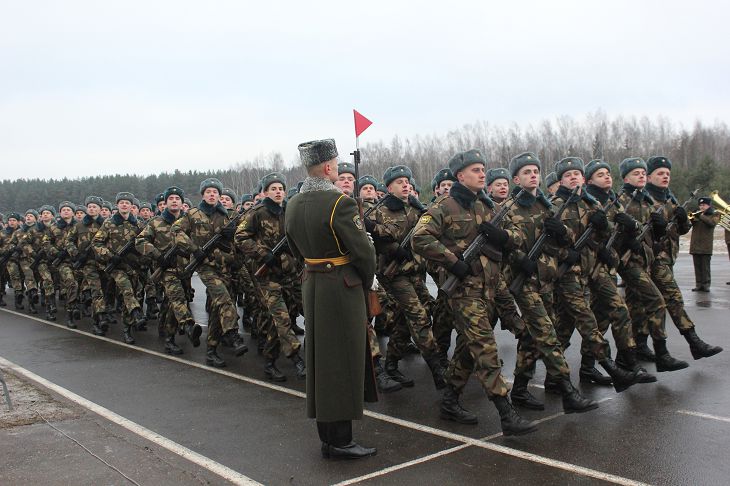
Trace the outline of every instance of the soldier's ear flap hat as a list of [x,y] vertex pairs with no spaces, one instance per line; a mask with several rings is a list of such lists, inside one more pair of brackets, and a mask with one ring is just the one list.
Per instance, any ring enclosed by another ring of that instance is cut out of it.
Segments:
[[323,163],[333,159],[337,158],[338,154],[334,139],[324,139],[322,140],[316,140],[302,143],[298,145],[300,156],[302,163],[305,167],[312,167]]
[[524,152],[512,158],[509,165],[509,169],[511,177],[514,178],[523,167],[530,165],[534,165],[540,168],[540,161],[536,154],[532,152]]
[[87,209],[86,206],[82,205],[77,205],[75,208],[75,212],[81,211],[82,212],[86,214],[87,213]]
[[355,167],[353,163],[347,162],[342,162],[338,163],[338,173],[340,174],[347,173],[351,174],[355,177]]
[[577,157],[566,157],[561,160],[555,164],[555,172],[558,180],[560,180],[565,172],[572,170],[578,170],[585,175],[584,168],[584,164],[583,160]]
[[193,206],[192,201],[188,198],[184,198],[183,203],[183,204],[187,204],[190,208],[191,207]]
[[546,187],[550,187],[550,186],[555,183],[559,181],[555,172],[551,172],[546,176],[545,181],[545,183]]
[[241,203],[252,202],[253,202],[254,199],[252,194],[242,194],[241,199]]
[[134,197],[132,201],[132,205],[137,206],[135,207],[140,208],[141,204],[139,199],[135,197]]
[[210,188],[214,188],[218,190],[219,196],[223,191],[223,186],[220,180],[216,178],[209,178],[204,180],[200,184],[200,194],[202,195],[206,189]]
[[377,181],[373,176],[369,175],[363,175],[358,181],[358,186],[361,190],[365,185],[371,185],[374,187],[373,188],[377,189],[378,182]]
[[167,201],[168,197],[172,195],[176,195],[178,196],[183,200],[185,199],[185,195],[184,191],[180,188],[176,186],[172,186],[168,188],[167,188],[163,194],[162,192],[162,201]]
[[399,178],[404,177],[408,178],[409,180],[412,179],[412,173],[411,169],[406,166],[402,165],[398,165],[396,166],[390,167],[384,172],[383,179],[384,183],[386,187],[395,180]]
[[436,173],[432,181],[432,189],[434,189],[441,184],[440,183],[445,181],[450,180],[455,182],[456,180],[450,168],[443,168]]
[[660,168],[666,168],[671,170],[672,164],[669,158],[662,156],[653,156],[648,158],[646,162],[647,170],[647,175],[651,173]]
[[500,167],[498,168],[493,168],[488,170],[486,176],[486,184],[490,185],[498,179],[506,179],[509,183],[510,177],[510,172],[505,168]]
[[8,216],[8,221],[11,219],[15,219],[16,221],[20,221],[21,217],[19,213],[15,212],[11,212]]
[[274,183],[281,183],[284,189],[286,190],[286,181],[285,177],[281,174],[277,172],[273,172],[266,175],[261,179],[261,184],[263,192],[264,191],[268,190],[269,186]]
[[110,211],[112,211],[113,207],[112,203],[109,201],[103,200],[101,204],[102,209],[103,208],[107,208]]
[[155,198],[155,204],[158,204],[166,200],[165,192],[161,192],[163,193],[159,193]]
[[139,209],[147,208],[148,209],[152,210],[152,205],[148,202],[144,202],[140,204]]
[[44,211],[48,211],[54,216],[56,215],[56,211],[54,207],[50,205],[44,205],[39,208],[39,213],[41,213]]
[[122,200],[126,200],[130,202],[130,203],[134,203],[135,198],[133,194],[129,192],[120,192],[116,194],[115,203],[118,203],[117,204]]
[[455,154],[448,162],[449,168],[454,176],[455,178],[458,174],[458,172],[473,164],[479,163],[486,167],[486,160],[480,151],[476,149],[473,149]]
[[611,170],[610,165],[606,162],[602,160],[598,159],[594,159],[589,162],[585,167],[585,171],[584,172],[586,181],[589,181],[595,172],[603,168],[607,169],[610,174]]
[[69,201],[63,201],[59,204],[58,209],[59,213],[60,212],[62,208],[67,207],[71,208],[73,212],[74,210],[75,212],[76,204],[73,203]]
[[225,195],[229,196],[232,200],[235,205],[237,198],[237,197],[235,193],[232,189],[228,188],[224,188],[221,194],[221,195]]
[[636,169],[641,168],[647,171],[647,165],[642,158],[638,157],[630,157],[632,158],[627,158],[622,161],[619,166],[620,172],[622,178],[626,177],[627,174]]
[[28,209],[25,213],[25,215],[31,214],[37,218],[35,219],[37,219],[39,215],[37,211],[34,209]]

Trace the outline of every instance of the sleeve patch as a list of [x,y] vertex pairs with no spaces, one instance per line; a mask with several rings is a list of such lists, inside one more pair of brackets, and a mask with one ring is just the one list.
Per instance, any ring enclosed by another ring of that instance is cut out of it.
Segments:
[[359,215],[355,215],[353,218],[354,225],[360,230],[362,230],[363,229],[363,225]]
[[432,217],[432,216],[427,214],[421,217],[419,223],[423,225],[425,225],[429,223],[431,221]]

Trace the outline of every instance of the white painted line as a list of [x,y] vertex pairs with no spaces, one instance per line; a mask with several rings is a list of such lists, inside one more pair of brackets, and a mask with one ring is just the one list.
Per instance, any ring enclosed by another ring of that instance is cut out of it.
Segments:
[[[372,418],[454,441],[486,449],[582,475],[626,486],[643,486],[646,484],[618,476],[537,455],[500,445],[484,442],[480,440],[376,412],[365,410],[364,415]],[[284,393],[290,395],[305,398],[307,394],[263,381],[250,378],[227,371],[210,367],[180,358],[120,342],[112,339],[91,334],[75,329],[70,329],[65,326],[7,309],[0,309],[7,312],[68,331],[76,332],[87,337],[103,340],[117,345],[191,366]]]
[[708,414],[703,413],[699,412],[684,410],[678,410],[677,413],[704,418],[719,421],[726,422],[730,423],[730,418],[726,417]]
[[1,357],[0,364],[16,373],[41,385],[116,424],[204,468],[237,485],[255,486],[261,484],[248,477],[213,460],[191,450],[111,411],[35,374]]

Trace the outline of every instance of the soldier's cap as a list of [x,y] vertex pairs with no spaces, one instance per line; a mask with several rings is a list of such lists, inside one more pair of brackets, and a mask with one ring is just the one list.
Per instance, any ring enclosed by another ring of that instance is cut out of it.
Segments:
[[291,199],[294,196],[298,194],[298,191],[296,187],[292,187],[292,188],[288,190],[287,195],[287,199]]
[[604,168],[611,172],[611,168],[608,163],[602,160],[598,159],[594,159],[589,162],[585,167],[585,177],[586,181],[589,181],[595,172],[599,170]]
[[524,152],[517,155],[512,158],[509,164],[509,169],[511,177],[515,177],[522,168],[530,165],[534,165],[540,168],[540,161],[536,154],[532,152]]
[[221,194],[222,195],[226,195],[230,197],[234,204],[236,203],[237,197],[237,196],[233,190],[229,188],[224,188]]
[[177,195],[178,196],[183,200],[185,199],[185,195],[184,190],[176,186],[171,186],[166,189],[161,195],[163,196],[161,200],[166,202],[169,196],[173,195]]
[[82,205],[77,205],[75,209],[75,212],[81,211],[82,212],[87,213],[87,209],[86,206]]
[[545,180],[545,184],[547,188],[548,188],[555,183],[559,181],[555,172],[551,172],[546,176]]
[[443,182],[448,180],[456,182],[456,180],[450,168],[443,168],[436,173],[433,178],[432,183],[432,191]]
[[26,209],[25,215],[31,214],[35,216],[37,220],[38,216],[39,218],[39,212],[34,209],[28,209],[27,211]]
[[183,204],[187,204],[190,208],[191,207],[193,206],[192,201],[188,198],[184,198],[183,203]]
[[286,182],[285,177],[281,174],[277,172],[273,172],[264,176],[261,180],[261,184],[263,191],[268,190],[269,186],[274,183],[281,183],[284,189],[286,190]]
[[409,182],[413,188],[414,188],[415,192],[420,193],[421,191],[421,189],[419,185],[418,185],[413,177],[412,176],[409,180]]
[[106,208],[110,210],[110,212],[113,208],[113,206],[111,202],[109,201],[103,200],[101,206],[102,208]]
[[85,199],[84,204],[85,206],[89,204],[95,204],[99,206],[101,208],[103,205],[103,201],[101,197],[95,196],[87,196]]
[[132,193],[123,191],[116,194],[115,203],[120,203],[118,202],[122,200],[126,200],[132,203],[133,203],[136,198],[135,197]]
[[39,208],[39,213],[41,213],[45,211],[49,211],[53,216],[56,216],[56,210],[53,206],[49,205],[44,205]]
[[136,206],[139,210],[141,204],[139,199],[135,197],[134,197],[132,201],[132,205]]
[[555,172],[558,180],[562,179],[564,173],[570,170],[578,170],[585,175],[584,168],[584,162],[581,158],[575,157],[565,157],[555,164]]
[[412,177],[412,173],[411,169],[406,166],[402,165],[399,165],[387,168],[383,176],[383,180],[386,187],[390,185],[393,181],[399,178],[404,177],[408,178],[409,182]]
[[166,200],[165,192],[163,192],[158,194],[157,194],[155,198],[155,204],[158,204]]
[[139,207],[139,209],[147,208],[148,209],[152,210],[152,206],[151,203],[147,202],[142,202]]
[[324,139],[305,142],[298,145],[298,148],[302,164],[306,167],[312,167],[323,163],[338,157],[338,153],[334,139]]
[[652,156],[647,159],[646,163],[647,167],[647,175],[651,174],[651,173],[660,168],[666,168],[671,170],[672,166],[671,160],[664,156]]
[[510,178],[510,174],[508,170],[502,167],[494,168],[488,170],[486,176],[486,184],[490,185],[498,179],[504,179],[509,182]]
[[207,178],[200,183],[200,194],[202,195],[206,189],[210,188],[214,188],[218,190],[219,195],[222,194],[223,186],[220,180],[216,178]]
[[7,218],[9,222],[10,219],[15,219],[16,221],[20,221],[21,217],[19,213],[17,212],[13,212],[9,213]]
[[59,203],[58,210],[60,212],[62,208],[67,207],[71,208],[73,212],[74,210],[75,212],[76,204],[73,203],[69,201],[63,201]]
[[387,188],[384,183],[378,183],[376,187],[376,191],[384,193],[388,193]]
[[642,158],[638,157],[632,157],[624,159],[619,166],[620,174],[623,179],[627,174],[636,169],[641,168],[647,171],[647,166],[645,162]]
[[448,165],[453,175],[456,177],[460,171],[473,164],[483,164],[486,168],[486,160],[480,150],[476,149],[472,149],[467,151],[458,153],[451,157],[448,163]]
[[339,163],[338,164],[338,173],[341,174],[349,173],[355,176],[355,167],[353,163],[347,162],[341,162]]
[[242,204],[248,202],[253,202],[254,198],[252,194],[251,194],[245,193],[247,194],[242,194],[241,198],[241,202]]
[[360,177],[358,181],[358,186],[361,190],[365,185],[372,185],[374,189],[377,189],[378,182],[377,181],[373,176],[369,175],[365,175],[361,177]]
[[712,206],[712,199],[709,197],[705,196],[698,198],[698,204],[706,204]]

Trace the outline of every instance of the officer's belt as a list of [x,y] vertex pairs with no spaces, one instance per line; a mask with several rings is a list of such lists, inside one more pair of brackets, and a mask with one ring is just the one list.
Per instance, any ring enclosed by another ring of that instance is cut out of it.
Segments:
[[308,270],[313,271],[330,271],[334,267],[345,265],[351,262],[351,258],[349,254],[344,256],[329,258],[305,258],[304,260]]

